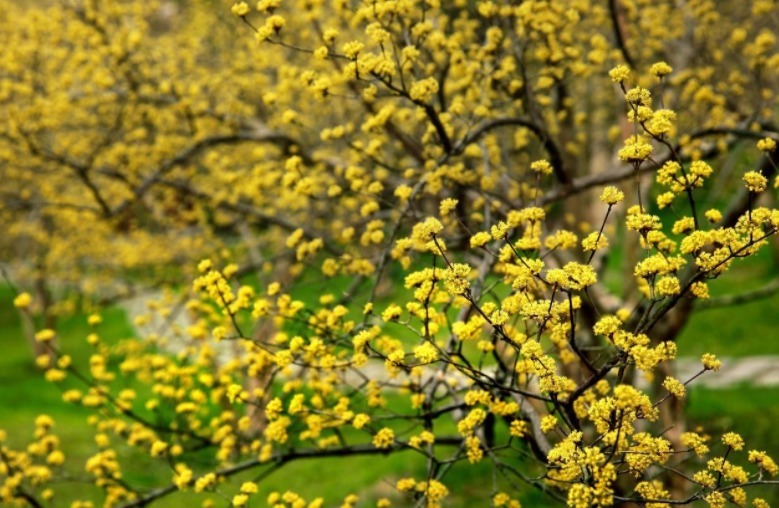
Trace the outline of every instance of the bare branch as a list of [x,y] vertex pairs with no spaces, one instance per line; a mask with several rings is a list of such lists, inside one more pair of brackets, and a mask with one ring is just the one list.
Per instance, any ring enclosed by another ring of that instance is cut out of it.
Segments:
[[767,284],[754,290],[741,293],[722,296],[702,301],[696,306],[700,309],[708,309],[719,308],[727,306],[739,305],[770,297],[779,292],[779,278],[775,278]]

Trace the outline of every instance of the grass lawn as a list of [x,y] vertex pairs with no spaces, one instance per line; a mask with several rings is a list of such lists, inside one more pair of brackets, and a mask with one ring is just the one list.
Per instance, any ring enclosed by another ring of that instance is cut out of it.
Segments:
[[[779,314],[779,291],[770,296],[737,305],[707,309],[697,307],[676,340],[680,356],[699,356],[707,351],[722,356],[779,355]],[[779,275],[779,256],[774,253],[775,245],[766,245],[754,256],[744,259],[735,259],[731,268],[719,278],[707,281],[712,299],[725,295],[738,295],[761,288]],[[621,295],[624,283],[624,262],[621,247],[617,242],[608,258],[608,268],[604,274],[604,283],[614,294]],[[771,238],[770,242],[777,242],[779,239]]]
[[[700,426],[708,433],[718,436],[731,431],[741,434],[745,441],[745,449],[729,456],[729,460],[746,466],[746,450],[756,449],[768,452],[775,460],[779,460],[779,434],[776,430],[776,423],[779,419],[779,387],[768,387],[762,388],[741,386],[725,389],[712,390],[701,388],[693,388],[689,394],[688,415],[690,419],[690,429]],[[762,487],[747,492],[750,499],[761,496],[773,506],[779,505],[779,486],[774,485],[769,487]],[[711,447],[714,452],[723,452],[723,445],[712,442]]]
[[[723,356],[779,355],[779,291],[768,297],[735,306],[709,309],[701,309],[695,312],[677,340],[680,355],[698,356],[705,352],[710,352]],[[751,259],[735,260],[733,269],[709,284],[712,297],[727,294],[738,294],[760,288],[776,276],[776,268],[773,263],[771,248],[767,246]]]
[[[0,358],[0,428],[7,430],[9,446],[24,446],[31,437],[34,418],[42,412],[53,417],[72,471],[77,475],[86,475],[81,464],[99,449],[92,440],[92,432],[85,432],[86,409],[62,403],[60,389],[44,380],[39,370],[34,367],[8,287],[0,287],[0,321],[4,353]],[[338,503],[349,493],[359,494],[364,503],[386,496],[404,503],[393,487],[396,480],[405,476],[423,477],[426,464],[411,451],[388,456],[336,458],[290,463],[261,482],[260,500],[273,491],[293,490],[310,499],[321,495],[329,506]],[[716,391],[697,388],[691,389],[689,413],[692,427],[698,425],[715,435],[731,430],[741,432],[750,448],[763,449],[777,456],[779,439],[773,430],[773,423],[779,419],[779,388],[740,387]],[[779,295],[732,309],[703,310],[688,324],[679,340],[682,355],[711,351],[723,356],[753,354],[779,354],[779,340],[769,341],[764,337],[773,337],[776,321],[772,311],[779,307]],[[492,492],[494,484],[505,486],[505,482],[495,474],[488,460],[475,466],[460,463],[454,466],[446,479],[452,494],[446,506],[459,507],[473,506],[473,499],[483,499]],[[770,253],[766,251],[756,258],[743,262],[734,272],[711,284],[713,295],[749,289],[760,285],[771,273]],[[85,365],[92,350],[84,339],[91,330],[83,314],[61,320],[59,327],[62,349],[73,357],[76,364]],[[138,460],[130,460],[125,479],[149,487],[166,483],[172,477],[169,467],[161,461],[151,461],[138,455]],[[109,342],[131,336],[133,331],[121,309],[114,308],[103,311],[99,334]],[[60,502],[77,497],[101,501],[101,494],[82,483],[58,487]],[[550,502],[529,486],[524,486],[521,497],[525,506],[547,506]],[[316,298],[326,291],[339,295],[347,283],[331,283],[307,290],[304,299]],[[177,494],[154,506],[173,507],[191,505],[194,498],[191,494]],[[764,489],[759,495],[779,503],[779,489]],[[254,478],[259,471],[243,473],[236,483]],[[225,501],[215,496],[217,506]],[[126,448],[123,453],[139,453]],[[360,319],[357,311],[351,317]],[[391,274],[395,281],[401,276]]]

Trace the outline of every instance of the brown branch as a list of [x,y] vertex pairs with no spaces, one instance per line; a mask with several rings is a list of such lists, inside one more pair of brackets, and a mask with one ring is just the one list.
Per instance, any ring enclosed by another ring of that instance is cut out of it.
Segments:
[[133,190],[134,197],[124,201],[110,212],[111,216],[119,215],[125,211],[135,202],[140,199],[168,173],[177,167],[186,164],[207,149],[216,146],[223,146],[248,142],[274,143],[287,147],[298,144],[297,142],[285,135],[274,133],[236,133],[238,134],[211,136],[199,141],[180,152],[172,158],[164,162]]
[[98,188],[89,175],[90,168],[86,165],[80,163],[64,155],[56,153],[48,148],[36,145],[27,133],[21,133],[30,152],[34,155],[41,157],[46,160],[60,164],[71,169],[88,189],[99,206],[104,215],[110,215],[110,207],[101,194]]
[[[636,173],[633,164],[624,164],[603,172],[573,179],[569,185],[556,188],[542,196],[540,200],[541,205],[552,203],[593,188],[618,182],[635,177]],[[690,139],[698,139],[713,136],[733,136],[740,140],[744,138],[753,139],[761,139],[765,137],[775,137],[776,133],[767,125],[763,125],[763,131],[753,131],[737,128],[716,128],[704,129],[690,134]],[[638,173],[654,172],[666,162],[672,159],[672,152],[670,150],[662,156],[642,165]],[[701,154],[700,159],[703,160],[718,155],[721,151],[716,147],[712,147]],[[690,157],[680,156],[680,162],[689,161]],[[678,153],[682,146],[677,144],[673,149]]]
[[568,185],[571,181],[564,166],[562,153],[557,145],[546,130],[541,126],[531,120],[515,117],[509,118],[500,118],[486,122],[478,127],[459,142],[453,149],[455,154],[459,154],[470,144],[478,140],[482,136],[494,129],[505,126],[521,126],[530,130],[542,143],[546,152],[547,152],[556,177],[561,184]]
[[622,21],[620,7],[618,4],[618,0],[609,0],[609,11],[613,29],[616,39],[617,45],[626,63],[631,67],[635,67],[634,59],[631,56],[627,48],[625,38],[622,29]]
[[[355,445],[336,448],[329,448],[292,449],[286,452],[276,454],[267,461],[263,462],[258,459],[253,459],[215,471],[216,477],[227,477],[267,464],[276,469],[289,462],[302,459],[362,455],[387,455],[393,452],[410,450],[414,450],[401,443],[397,443],[389,448],[380,449],[368,444]],[[139,499],[123,504],[120,508],[138,508],[146,506],[159,499],[178,491],[177,486],[172,484],[151,491]],[[459,445],[463,440],[459,438],[436,439],[436,444],[450,444]]]
[[702,301],[698,304],[698,308],[703,309],[710,309],[743,304],[770,297],[779,292],[779,278],[775,278],[767,284],[754,290],[736,294],[726,295]]
[[210,195],[193,187],[186,182],[161,179],[157,183],[165,186],[170,187],[185,193],[193,197],[206,201],[211,201],[215,206],[231,212],[240,214],[246,217],[250,217],[260,221],[280,227],[291,232],[301,228],[304,236],[309,239],[314,239],[318,238],[322,239],[325,250],[335,255],[341,255],[344,251],[334,243],[325,237],[317,234],[309,228],[305,226],[296,224],[278,215],[269,214],[249,204],[239,202],[235,203],[231,203],[224,201],[217,201]]

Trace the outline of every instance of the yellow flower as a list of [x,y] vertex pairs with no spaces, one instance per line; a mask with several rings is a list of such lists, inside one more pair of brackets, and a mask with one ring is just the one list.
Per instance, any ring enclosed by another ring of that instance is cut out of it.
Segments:
[[396,483],[396,488],[402,492],[409,491],[413,490],[416,486],[416,481],[412,478],[401,478]]
[[688,432],[681,435],[681,441],[683,445],[693,450],[698,457],[701,457],[709,452],[709,448],[706,444],[706,438],[699,435],[699,434],[692,432]]
[[391,304],[382,314],[383,321],[387,322],[397,320],[400,316],[402,312],[402,308],[395,304]]
[[684,397],[686,392],[685,386],[677,379],[670,377],[666,377],[663,383],[663,387],[671,393],[675,397],[680,399]]
[[625,146],[617,152],[620,160],[631,162],[639,162],[645,160],[650,157],[653,151],[652,145],[646,141],[644,137],[635,135],[628,138],[625,142]]
[[359,53],[363,50],[364,46],[363,42],[355,41],[345,43],[342,47],[342,50],[346,57],[350,59],[356,59]]
[[167,443],[158,440],[153,443],[150,449],[150,456],[155,457],[162,455],[166,451],[168,447]]
[[395,439],[394,432],[392,429],[385,427],[380,430],[374,436],[372,442],[375,447],[381,449],[385,449],[391,447]]
[[744,444],[743,438],[739,435],[733,432],[728,432],[722,436],[722,440],[724,444],[732,448],[737,451],[741,450],[743,448]]
[[447,198],[442,200],[439,206],[439,211],[441,216],[444,217],[448,215],[452,211],[455,209],[458,203],[458,200],[453,198]]
[[227,396],[228,400],[232,403],[237,400],[241,401],[241,400],[245,399],[247,394],[244,391],[242,386],[237,384],[233,384],[228,387],[227,392]]
[[258,11],[264,14],[270,14],[281,5],[281,0],[259,0],[259,1],[256,7]]
[[49,329],[45,329],[40,331],[35,334],[35,340],[38,342],[48,342],[54,339],[56,335],[56,331]]
[[715,209],[710,209],[706,211],[704,215],[709,222],[714,223],[720,222],[722,219],[722,214],[719,210]]
[[429,239],[443,230],[443,226],[439,220],[432,217],[428,217],[420,226],[420,236],[425,239]]
[[609,75],[612,80],[616,83],[620,83],[630,78],[631,70],[625,65],[618,65],[609,71]]
[[339,34],[338,30],[334,29],[331,28],[324,31],[322,38],[323,38],[324,42],[328,44],[332,44]]
[[636,105],[649,106],[651,103],[651,95],[650,91],[644,88],[636,87],[629,90],[625,93],[625,99],[630,103]]
[[237,16],[242,17],[247,15],[250,9],[246,2],[240,2],[233,4],[231,9],[232,13]]
[[547,415],[542,418],[541,423],[541,429],[543,433],[547,433],[551,431],[556,427],[558,423],[557,418],[553,415]]
[[355,429],[361,429],[371,421],[369,415],[362,413],[356,415],[352,421],[352,425],[353,425]]
[[661,295],[666,296],[670,296],[675,295],[680,293],[681,289],[679,280],[674,276],[665,276],[659,280],[656,284],[656,289]]
[[394,191],[394,195],[404,202],[407,201],[413,192],[413,188],[407,185],[403,184],[398,186]]
[[513,420],[510,425],[510,434],[514,437],[521,438],[525,436],[527,432],[527,422],[520,420]]
[[553,169],[551,165],[548,161],[544,160],[537,160],[539,161],[532,162],[530,166],[531,170],[536,173],[547,175],[552,173]]
[[717,359],[715,355],[708,353],[704,353],[701,358],[701,361],[705,369],[708,370],[718,371],[721,366],[722,366],[722,362],[718,359]]
[[762,192],[766,189],[767,185],[767,178],[758,172],[754,171],[749,171],[744,174],[743,179],[746,184],[747,189],[751,192],[757,193]]
[[436,480],[431,480],[428,482],[421,482],[417,483],[416,488],[417,492],[424,492],[430,502],[427,506],[440,506],[439,501],[449,495],[449,491],[443,484]]
[[470,239],[470,247],[475,248],[480,247],[486,244],[492,239],[492,235],[484,230],[473,235]]
[[464,293],[470,288],[470,283],[467,279],[471,272],[471,268],[469,265],[460,263],[454,263],[452,266],[444,270],[443,275],[443,280],[448,291],[455,295],[459,295]]
[[14,298],[13,302],[15,307],[20,309],[24,309],[30,306],[33,300],[31,295],[27,292],[23,292]]
[[609,205],[613,205],[619,203],[624,199],[624,193],[617,188],[613,186],[606,186],[600,196],[600,200],[605,203]]
[[267,18],[265,23],[265,27],[277,33],[287,24],[284,18],[278,15],[273,15]]
[[429,102],[439,90],[439,85],[437,79],[430,77],[416,82],[410,88],[409,95],[413,101],[425,103]]
[[776,150],[777,144],[775,140],[771,138],[763,138],[757,142],[757,146],[758,150],[765,152],[771,152]]
[[748,457],[749,462],[756,464],[762,469],[766,470],[771,475],[777,475],[779,472],[779,467],[774,460],[763,451],[749,450]]
[[415,357],[422,363],[427,364],[434,362],[438,359],[438,351],[434,345],[430,342],[426,342],[416,347],[413,352]]
[[173,482],[179,490],[185,490],[192,480],[193,476],[193,471],[186,466],[188,465],[181,463],[175,464],[174,473],[174,477]]
[[696,297],[702,299],[709,299],[709,294],[708,287],[705,282],[694,282],[690,287],[690,292]]
[[504,238],[507,236],[509,229],[509,225],[505,222],[502,221],[497,224],[491,227],[490,232],[492,239],[497,240]]
[[605,235],[597,232],[593,232],[583,239],[581,243],[584,251],[593,251],[604,248],[608,247],[609,243]]
[[661,61],[654,64],[650,67],[650,73],[658,77],[662,77],[670,74],[673,70],[671,66],[663,61]]

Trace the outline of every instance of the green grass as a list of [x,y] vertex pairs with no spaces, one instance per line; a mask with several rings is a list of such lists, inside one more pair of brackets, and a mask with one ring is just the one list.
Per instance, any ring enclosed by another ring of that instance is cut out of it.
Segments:
[[[720,436],[726,432],[737,432],[745,439],[745,449],[728,456],[729,459],[754,471],[754,466],[747,467],[746,451],[753,449],[767,451],[775,460],[779,461],[779,434],[776,430],[776,423],[779,419],[779,387],[768,387],[762,388],[746,386],[738,386],[726,389],[711,390],[703,388],[693,388],[689,394],[688,415],[690,419],[689,428],[694,431],[698,426],[705,432],[715,436]],[[775,507],[779,501],[779,486],[774,485],[748,490],[748,497],[763,497]],[[713,452],[721,455],[724,451],[722,443],[712,442],[711,447]]]
[[[77,406],[62,403],[60,389],[44,380],[40,371],[35,367],[15,309],[11,306],[12,294],[8,288],[0,286],[0,328],[3,332],[4,353],[0,360],[0,428],[7,430],[9,446],[23,446],[30,440],[35,417],[42,412],[55,418],[71,470],[83,477],[83,461],[98,450],[92,440],[93,433],[84,423],[89,411]],[[333,458],[292,462],[261,482],[260,500],[273,491],[294,490],[309,499],[322,496],[328,506],[338,504],[348,493],[361,495],[361,506],[382,497],[394,498],[400,506],[406,501],[392,487],[397,479],[408,476],[423,478],[425,462],[411,451],[392,455]],[[758,354],[779,354],[779,341],[765,340],[774,335],[773,309],[779,308],[779,295],[733,308],[698,311],[679,337],[680,355],[697,355],[708,350],[722,356]],[[714,436],[732,430],[743,433],[748,447],[777,452],[779,441],[772,429],[779,416],[779,388],[742,388],[715,391],[698,388],[691,390],[689,412],[692,427],[700,425]],[[495,475],[489,460],[476,465],[457,463],[448,474],[446,482],[452,493],[446,506],[459,507],[473,506],[473,499],[484,499],[492,493],[495,484],[504,489],[506,481]],[[748,290],[761,285],[774,271],[770,249],[764,249],[757,257],[744,261],[737,261],[733,271],[711,283],[712,296]],[[150,488],[168,483],[171,477],[170,467],[162,461],[150,461],[135,450],[119,446],[120,453],[129,458],[125,477],[129,482]],[[83,340],[91,331],[82,313],[60,321],[58,327],[62,350],[73,357],[76,364],[84,365],[93,349]],[[338,298],[348,286],[350,278],[337,278],[318,281],[297,289],[293,295],[313,307],[321,294],[332,293]],[[104,311],[99,333],[109,343],[130,336],[133,331],[121,309],[113,308]],[[102,493],[83,484],[57,486],[60,501],[77,497],[102,502]],[[525,506],[546,506],[550,502],[532,487],[522,486],[520,496]],[[163,507],[194,505],[195,495],[177,493],[158,504]],[[776,490],[764,489],[759,495],[778,502]],[[243,473],[234,484],[254,478],[258,471]],[[360,308],[350,309],[350,319],[361,320]],[[387,277],[395,281],[402,281],[403,273],[388,273]],[[388,301],[386,294],[376,306],[379,313]],[[237,487],[224,487],[229,497]],[[407,404],[392,400],[391,405]],[[224,501],[215,496],[218,505]]]
[[[778,322],[776,312],[779,307],[779,292],[769,297],[734,306],[696,310],[683,330],[677,340],[680,355],[698,356],[706,351],[722,356],[779,355],[779,336],[777,330]],[[709,283],[712,298],[722,295],[743,293],[759,288],[776,276],[776,268],[772,257],[771,246],[766,246],[754,257],[742,260],[735,260],[732,270]]]
[[[779,337],[776,330],[779,323],[776,312],[779,307],[779,292],[772,295],[741,304],[708,309],[696,308],[676,339],[680,356],[699,356],[706,352],[724,356],[779,355]],[[754,256],[744,259],[735,259],[731,267],[725,274],[708,282],[711,297],[715,300],[718,296],[743,294],[760,288],[779,275],[779,259],[777,239],[772,237],[767,244]],[[616,295],[622,295],[624,282],[625,262],[622,246],[625,238],[617,238],[608,258],[608,267],[603,277],[606,287]],[[666,223],[671,223],[672,219],[666,217]]]

